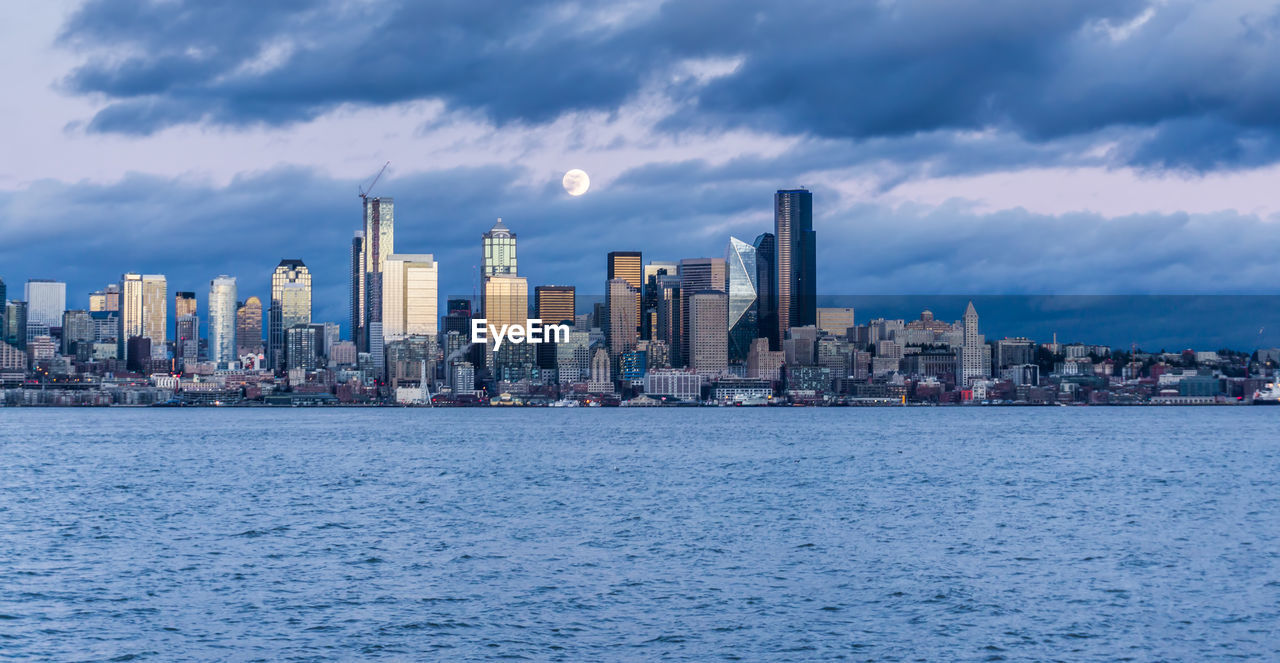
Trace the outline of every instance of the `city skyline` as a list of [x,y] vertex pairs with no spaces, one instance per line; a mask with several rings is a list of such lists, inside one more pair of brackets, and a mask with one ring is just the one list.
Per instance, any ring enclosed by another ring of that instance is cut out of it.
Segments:
[[[97,290],[122,267],[167,275],[173,290],[201,292],[209,278],[224,272],[256,284],[263,265],[301,255],[316,272],[316,318],[338,320],[346,310],[347,256],[330,248],[352,232],[350,206],[386,160],[392,163],[374,191],[399,203],[398,243],[433,254],[442,266],[441,292],[471,293],[475,228],[501,216],[529,240],[520,249],[529,283],[560,283],[603,294],[598,254],[631,247],[642,233],[647,256],[721,255],[726,235],[748,241],[768,219],[761,192],[806,185],[824,201],[813,222],[827,235],[817,260],[819,283],[848,283],[843,294],[1270,293],[1270,255],[1246,247],[1279,241],[1276,144],[1251,99],[1270,93],[1274,47],[1261,6],[1246,2],[1215,10],[1183,2],[1081,3],[1041,17],[1024,7],[971,5],[838,8],[784,13],[766,5],[760,11],[780,25],[809,28],[816,15],[866,44],[854,53],[821,42],[782,56],[723,4],[703,5],[708,19],[724,24],[725,36],[696,45],[669,41],[688,8],[622,9],[604,19],[597,8],[529,3],[515,22],[492,16],[474,37],[488,49],[454,49],[415,77],[399,68],[350,68],[346,39],[364,40],[380,26],[403,25],[427,35],[447,23],[396,1],[367,16],[356,6],[360,36],[309,20],[294,8],[205,7],[185,1],[138,6],[134,15],[108,0],[0,8],[8,31],[0,47],[14,67],[10,90],[25,104],[3,109],[5,153],[25,155],[0,168],[0,261],[12,282],[54,277],[75,293]],[[556,30],[516,39],[527,25],[565,26],[563,21],[591,24],[619,68],[602,67],[599,58],[576,58],[571,87],[521,68],[557,52],[587,48],[579,32]],[[488,84],[514,75],[529,86],[449,84],[439,73],[474,65]],[[574,199],[559,184],[564,171],[580,167],[592,175],[591,189]],[[1005,23],[1021,27],[989,52],[973,48]],[[109,30],[114,20],[140,20],[163,28],[143,34]],[[893,35],[934,34],[893,57]],[[894,62],[912,62],[918,74],[904,94]],[[385,47],[417,54],[422,45],[397,33]],[[209,113],[194,113],[192,91],[201,89]],[[396,93],[375,98],[357,78]],[[284,93],[311,80],[304,102]],[[1150,67],[1111,66],[1134,61],[1156,52]],[[1125,89],[1133,104],[1116,105],[1111,89]],[[1028,62],[1035,75],[1009,70],[1010,62]],[[835,102],[847,115],[831,115],[823,90]],[[660,58],[638,43],[668,46]],[[305,47],[289,38],[285,24],[305,38]],[[630,47],[647,57],[618,57]],[[68,267],[50,275],[51,259]],[[1194,45],[1182,36],[1196,25]]]

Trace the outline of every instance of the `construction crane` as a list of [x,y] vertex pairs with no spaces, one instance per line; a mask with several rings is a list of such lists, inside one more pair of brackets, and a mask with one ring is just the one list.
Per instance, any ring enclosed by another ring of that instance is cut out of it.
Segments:
[[368,188],[364,188],[363,186],[359,187],[359,195],[363,201],[366,201],[375,186],[391,162],[387,161],[382,167],[377,175],[373,179],[373,181],[369,184]]

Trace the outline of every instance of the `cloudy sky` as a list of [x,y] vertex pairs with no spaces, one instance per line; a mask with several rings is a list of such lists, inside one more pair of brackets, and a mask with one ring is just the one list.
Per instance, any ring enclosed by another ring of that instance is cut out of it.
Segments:
[[[1274,291],[1280,252],[1280,9],[1272,2],[946,0],[617,2],[350,0],[52,0],[0,5],[0,55],[5,63],[0,114],[0,275],[14,293],[28,277],[66,280],[72,307],[125,270],[168,274],[171,290],[196,290],[203,306],[209,279],[223,272],[240,278],[242,295],[266,295],[269,272],[282,257],[302,258],[315,272],[317,318],[344,321],[348,240],[360,222],[358,185],[392,162],[376,193],[397,199],[397,250],[437,254],[446,292],[470,293],[481,233],[500,215],[519,236],[520,269],[533,283],[570,283],[584,292],[601,292],[607,250],[640,250],[651,260],[722,254],[729,234],[749,240],[772,225],[772,191],[805,185],[815,193],[820,294],[974,293],[1268,293]],[[559,177],[574,166],[592,174],[592,189],[580,199],[565,195]]]

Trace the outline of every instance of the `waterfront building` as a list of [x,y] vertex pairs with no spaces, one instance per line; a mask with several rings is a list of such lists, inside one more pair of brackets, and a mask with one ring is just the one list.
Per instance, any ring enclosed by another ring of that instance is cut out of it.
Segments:
[[312,278],[308,268],[301,259],[282,259],[272,274],[268,319],[268,350],[267,365],[277,372],[284,369],[286,330],[298,325],[307,325],[311,324],[312,298]]
[[[238,296],[236,279],[226,275],[221,275],[211,280],[208,301],[208,334],[210,358],[220,369],[231,368],[238,359],[236,336],[236,305]],[[194,302],[194,295],[190,300]]]
[[386,257],[384,265],[383,280],[382,329],[384,342],[388,343],[412,336],[436,335],[439,331],[437,310],[438,304],[438,264],[431,254],[393,254]]
[[737,363],[745,360],[752,342],[759,334],[757,277],[758,273],[757,254],[754,246],[731,236],[726,251],[726,282],[728,301],[728,351],[729,361]]
[[703,385],[705,380],[703,376],[694,372],[672,369],[658,369],[649,371],[645,375],[645,393],[650,396],[663,396],[679,400],[700,400]]
[[776,292],[779,323],[779,340],[785,339],[791,328],[797,326],[816,325],[816,236],[812,224],[812,193],[804,189],[778,190],[775,195],[775,225],[777,288]]
[[728,296],[724,292],[716,290],[705,290],[692,294],[689,307],[690,351],[689,368],[695,372],[705,376],[716,376],[725,372],[728,365],[727,329],[728,313]]

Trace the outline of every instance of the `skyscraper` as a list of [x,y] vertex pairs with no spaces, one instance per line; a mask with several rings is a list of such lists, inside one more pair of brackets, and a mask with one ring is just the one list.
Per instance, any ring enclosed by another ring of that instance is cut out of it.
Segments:
[[[381,356],[382,326],[382,274],[386,257],[394,253],[394,206],[392,198],[365,198],[364,203],[364,228],[362,246],[362,263],[364,282],[360,288],[364,304],[361,339],[365,342],[360,350],[374,352],[374,345],[380,346],[376,354]],[[382,359],[375,359],[380,366]],[[373,338],[376,334],[376,344]]]
[[753,245],[756,250],[757,270],[757,286],[759,329],[758,337],[769,339],[769,350],[780,351],[779,326],[777,299],[776,242],[773,233],[762,233],[756,237]]
[[607,282],[606,295],[606,308],[608,312],[605,330],[606,340],[611,356],[615,362],[620,355],[635,349],[637,340],[636,327],[637,308],[634,304],[638,290],[625,278],[612,278]]
[[961,352],[961,385],[968,386],[972,380],[986,376],[988,364],[984,356],[985,340],[978,330],[978,313],[970,300],[963,315],[963,346]]
[[683,322],[680,277],[674,271],[669,274],[658,274],[655,278],[655,322],[653,340],[661,341],[667,347],[669,354],[669,363],[675,367],[683,366],[682,345],[682,330]]
[[121,276],[120,291],[119,318],[120,332],[117,337],[119,357],[125,358],[129,340],[133,338],[146,338],[150,342],[145,344],[134,344],[134,348],[145,349],[150,353],[149,357],[127,357],[136,363],[144,359],[162,358],[166,355],[167,331],[167,283],[164,275],[146,275],[135,273],[127,273]]
[[498,218],[494,226],[487,232],[483,234],[482,243],[482,278],[493,276],[513,276],[518,275],[516,251],[516,234],[512,232],[503,224],[502,219]]
[[727,342],[728,296],[721,290],[704,290],[694,293],[689,299],[690,359],[688,365],[693,372],[706,376],[715,376],[725,372],[728,364]]
[[527,282],[525,278],[511,275],[499,275],[486,278],[484,295],[486,324],[499,328],[505,325],[526,325],[528,311]]
[[351,247],[350,284],[350,298],[349,302],[351,339],[359,349],[366,346],[362,343],[361,335],[364,328],[365,306],[364,290],[365,282],[364,253],[364,230],[355,231]]
[[384,265],[383,278],[382,327],[384,342],[388,343],[411,336],[434,335],[438,333],[438,264],[431,254],[393,254],[386,257]]
[[236,306],[238,296],[236,279],[225,274],[211,280],[208,302],[208,334],[210,359],[220,368],[229,368],[238,360],[236,338],[237,325]]
[[[681,301],[681,349],[682,365],[690,366],[690,302],[693,295],[703,291],[712,290],[725,292],[726,265],[724,258],[695,258],[681,260],[679,266]],[[724,317],[727,325],[727,309]]]
[[5,310],[3,336],[3,340],[10,345],[20,350],[26,350],[27,308],[26,302],[9,300],[5,304]]
[[90,293],[90,312],[118,312],[120,309],[120,288],[119,284],[109,284],[103,289]]
[[614,251],[607,254],[607,280],[618,278],[624,279],[635,291],[635,310],[636,332],[638,335],[641,318],[642,292],[645,283],[644,276],[644,269],[641,252],[637,251]]
[[29,279],[25,286],[25,296],[28,308],[28,324],[35,323],[52,328],[61,327],[63,313],[66,309],[66,284],[48,279]]
[[189,292],[181,291],[175,293],[175,318],[187,315],[193,315],[197,314],[197,300],[194,292]]
[[759,331],[758,308],[758,289],[757,285],[758,271],[756,247],[731,236],[726,251],[726,278],[728,301],[728,354],[731,361],[738,362],[745,361],[752,341],[756,338]]
[[175,351],[175,358],[179,360],[177,367],[182,370],[189,370],[189,365],[199,361],[199,320],[197,315],[191,314],[176,318]]
[[664,274],[677,275],[678,263],[662,261],[651,261],[644,266],[643,277],[643,283],[641,289],[640,338],[645,339],[656,339],[657,319],[657,298],[658,294],[657,283],[657,277]]
[[272,274],[271,289],[271,302],[269,308],[268,351],[268,366],[281,371],[284,367],[285,341],[285,331],[297,325],[309,325],[311,321],[311,276],[309,270],[300,259],[283,259]]
[[236,317],[236,325],[237,355],[258,355],[263,353],[263,309],[261,301],[257,296],[250,296],[237,308]]
[[792,326],[816,325],[816,236],[812,226],[812,193],[803,189],[777,191],[775,195],[775,220],[777,287],[777,302],[779,325],[779,340],[784,339]]
[[61,324],[62,336],[61,354],[65,355],[86,357],[91,353],[93,340],[95,336],[94,322],[87,310],[69,310],[64,312]]
[[542,285],[535,288],[535,309],[537,317],[545,324],[564,324],[573,325],[575,316],[575,286],[547,285]]

